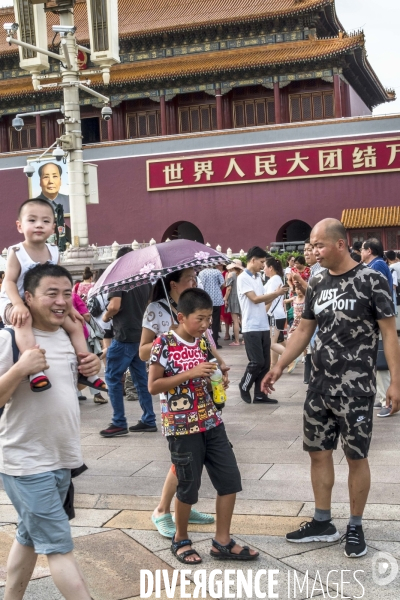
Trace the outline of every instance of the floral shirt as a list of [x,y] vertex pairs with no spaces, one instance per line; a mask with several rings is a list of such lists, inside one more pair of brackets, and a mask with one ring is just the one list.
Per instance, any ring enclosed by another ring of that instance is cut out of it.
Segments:
[[[165,393],[160,394],[162,430],[163,435],[170,436],[187,435],[206,431],[215,427],[222,423],[221,413],[217,410],[207,389],[207,380],[203,378],[190,379]],[[202,363],[207,361],[207,344],[204,338],[197,339],[192,343],[187,342],[171,331],[156,338],[153,344],[150,359],[150,364],[160,364],[164,369],[164,377],[170,377],[191,369]]]
[[207,268],[199,273],[199,278],[202,284],[204,290],[208,293],[212,300],[213,306],[220,306],[224,305],[224,301],[223,294],[221,288],[224,283],[224,278],[221,272],[217,269]]

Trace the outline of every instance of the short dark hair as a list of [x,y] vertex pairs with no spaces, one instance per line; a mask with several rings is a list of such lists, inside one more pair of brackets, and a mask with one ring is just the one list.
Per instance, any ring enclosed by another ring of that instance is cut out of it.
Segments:
[[134,250],[130,247],[128,246],[124,246],[120,248],[119,249],[116,256],[117,259],[123,256],[128,253],[133,251]]
[[305,259],[303,255],[298,255],[300,256],[295,257],[295,263],[297,262],[298,264],[305,265],[306,263]]
[[73,282],[72,277],[68,270],[60,265],[56,265],[49,263],[39,264],[27,271],[24,278],[24,289],[34,295],[35,291],[44,277],[54,277],[58,278],[65,277],[69,280],[72,286]]
[[312,243],[310,242],[310,238],[307,238],[304,242],[305,245],[308,244]]
[[20,220],[23,209],[29,204],[36,204],[43,205],[49,207],[52,212],[54,217],[54,211],[53,207],[48,200],[43,199],[39,198],[32,198],[34,199],[29,199],[24,201],[20,206],[18,210],[18,219]]
[[367,249],[371,250],[371,254],[374,256],[379,256],[377,257],[383,258],[384,256],[384,251],[382,242],[376,238],[371,238],[363,242],[363,248],[369,250]]
[[247,262],[248,262],[253,258],[266,258],[270,255],[264,250],[260,247],[256,246],[253,246],[248,250],[247,255]]
[[361,258],[360,254],[359,254],[355,252],[351,252],[351,254],[350,255],[353,260],[359,263],[361,262]]
[[386,256],[388,260],[392,261],[396,260],[396,254],[393,250],[389,250],[386,252]]
[[360,251],[362,247],[362,242],[360,241],[355,241],[353,244],[352,249],[353,247],[353,251]]
[[60,165],[56,163],[52,162],[47,162],[49,163],[45,163],[39,167],[38,172],[39,177],[41,178],[43,169],[46,166],[51,164],[52,165],[58,168],[59,174],[61,178],[62,173],[62,169]]
[[182,314],[187,317],[198,310],[205,310],[212,309],[213,305],[211,297],[203,290],[199,288],[189,288],[181,293],[178,301],[177,308],[177,312]]

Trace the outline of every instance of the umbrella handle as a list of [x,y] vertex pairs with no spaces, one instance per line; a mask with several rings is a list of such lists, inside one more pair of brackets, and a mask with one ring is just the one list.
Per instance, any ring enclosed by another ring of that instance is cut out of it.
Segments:
[[169,295],[166,289],[165,283],[164,281],[164,277],[161,277],[162,284],[165,292],[165,297],[167,301],[170,312],[171,313],[172,323],[173,324],[175,320],[174,317],[171,305],[169,299]]

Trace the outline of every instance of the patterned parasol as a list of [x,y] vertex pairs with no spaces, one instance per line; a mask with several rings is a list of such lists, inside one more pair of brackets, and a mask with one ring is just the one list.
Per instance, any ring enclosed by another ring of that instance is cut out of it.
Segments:
[[230,259],[225,255],[209,247],[194,241],[181,239],[152,245],[145,248],[127,253],[109,266],[90,291],[90,296],[104,292],[127,291],[147,283],[155,283],[157,279],[164,277],[175,271],[192,267],[196,269],[229,263]]

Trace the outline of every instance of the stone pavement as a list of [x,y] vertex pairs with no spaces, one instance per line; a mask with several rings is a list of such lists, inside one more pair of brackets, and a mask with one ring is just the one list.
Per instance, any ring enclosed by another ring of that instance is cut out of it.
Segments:
[[[358,560],[346,559],[339,544],[288,544],[282,537],[313,515],[313,498],[309,474],[309,457],[302,450],[302,407],[306,388],[302,381],[302,364],[298,365],[293,375],[285,375],[277,385],[275,396],[280,404],[271,406],[247,405],[240,400],[237,387],[246,363],[244,347],[223,348],[223,355],[232,368],[228,402],[223,414],[228,433],[238,460],[243,480],[243,492],[238,496],[231,534],[239,541],[258,548],[261,558],[255,563],[218,563],[208,555],[214,526],[190,526],[191,536],[203,558],[203,564],[192,570],[191,581],[195,570],[231,569],[278,570],[276,591],[279,598],[363,598],[367,600],[398,600],[400,596],[400,575],[388,585],[379,585],[391,570],[390,561],[400,560],[400,416],[384,419],[375,418],[373,441],[370,456],[373,483],[365,516],[364,527],[369,547],[368,555]],[[118,600],[140,598],[140,569],[173,571],[184,567],[169,552],[170,541],[157,533],[150,519],[170,465],[167,444],[160,434],[131,434],[122,438],[102,439],[97,432],[110,422],[110,405],[95,405],[90,398],[81,404],[83,452],[89,470],[75,481],[77,516],[71,523],[78,560],[87,578],[94,600]],[[344,534],[349,513],[347,482],[347,467],[342,451],[337,449],[335,456],[336,481],[333,497],[333,513],[338,530]],[[3,598],[7,556],[14,535],[16,515],[4,492],[0,490],[0,599]],[[25,598],[29,600],[55,600],[61,598],[50,577],[46,557],[40,557]],[[215,492],[205,474],[197,508],[213,513]],[[138,402],[125,402],[129,423],[134,424],[140,416]],[[231,596],[209,590],[213,597],[258,597],[242,593],[233,586]],[[261,575],[261,590],[268,594],[267,575]],[[180,579],[173,598],[181,598]],[[389,553],[394,558],[382,557],[379,552]],[[158,416],[158,400],[154,398],[154,407]],[[299,582],[294,591],[293,585],[296,575]],[[167,597],[164,589],[160,597]]]

